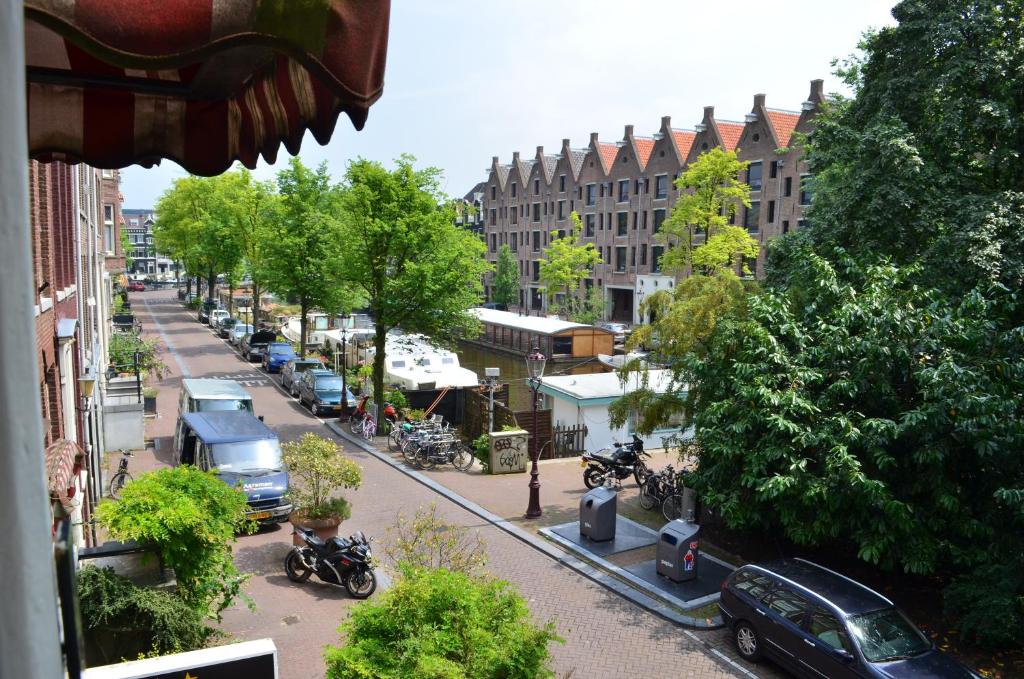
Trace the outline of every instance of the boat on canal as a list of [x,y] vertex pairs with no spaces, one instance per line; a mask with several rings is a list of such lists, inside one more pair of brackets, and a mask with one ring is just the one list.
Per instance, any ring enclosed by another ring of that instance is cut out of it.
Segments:
[[[388,335],[385,342],[385,381],[391,385],[396,385],[407,391],[423,391],[477,387],[480,380],[474,371],[461,367],[458,355],[454,352],[433,345],[426,336],[419,334],[400,334],[395,332]],[[375,347],[369,346],[360,351],[361,358],[368,363],[372,361],[375,354]]]
[[469,310],[481,323],[483,331],[479,337],[474,339],[466,338],[464,341],[499,350],[524,355],[537,348],[552,361],[576,361],[596,358],[599,354],[614,355],[614,333],[604,328],[540,316],[523,316],[515,313],[478,307]]

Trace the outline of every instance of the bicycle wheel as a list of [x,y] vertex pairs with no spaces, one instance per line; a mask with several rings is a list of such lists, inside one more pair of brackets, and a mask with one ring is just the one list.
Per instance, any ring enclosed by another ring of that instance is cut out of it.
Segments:
[[355,435],[360,435],[362,430],[363,418],[356,415],[358,414],[353,414],[349,419],[349,424],[350,432]]
[[367,441],[372,441],[376,433],[377,426],[375,420],[371,417],[366,417],[363,423],[362,435]]
[[678,519],[682,517],[683,497],[682,493],[674,493],[667,496],[662,503],[662,514],[666,520],[671,521]]
[[421,447],[418,441],[410,440],[404,442],[402,448],[401,448],[404,460],[408,463],[415,465],[416,463],[416,458]]
[[436,463],[434,457],[436,453],[435,446],[430,445],[426,446],[423,446],[419,451],[416,458],[416,465],[425,470],[429,470],[433,469]]
[[451,460],[453,465],[457,470],[465,472],[472,468],[475,458],[473,451],[463,444],[457,444]]
[[403,429],[396,427],[391,430],[388,436],[388,448],[390,452],[398,452],[401,448],[401,443],[403,436]]
[[131,476],[128,472],[117,472],[110,481],[109,489],[110,495],[113,499],[119,499],[120,490],[129,482],[133,480]]
[[651,510],[659,505],[658,498],[660,482],[656,477],[650,477],[640,486],[639,499],[639,503],[642,508],[646,510]]

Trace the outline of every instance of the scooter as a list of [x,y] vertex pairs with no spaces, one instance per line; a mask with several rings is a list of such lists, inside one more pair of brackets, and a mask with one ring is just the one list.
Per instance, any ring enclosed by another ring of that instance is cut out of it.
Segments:
[[305,546],[296,546],[286,555],[284,566],[288,578],[294,582],[306,582],[314,572],[323,582],[343,586],[354,599],[366,599],[376,590],[377,582],[372,566],[372,557],[369,542],[362,532],[357,532],[348,538],[333,537],[326,541],[318,537],[313,530],[296,527],[294,532],[305,542]]
[[626,444],[615,442],[614,450],[606,448],[594,453],[585,453],[581,459],[581,465],[584,469],[583,480],[588,489],[603,486],[608,478],[620,481],[632,475],[639,486],[651,473],[644,459],[651,457],[645,452],[642,440],[634,433],[632,442]]

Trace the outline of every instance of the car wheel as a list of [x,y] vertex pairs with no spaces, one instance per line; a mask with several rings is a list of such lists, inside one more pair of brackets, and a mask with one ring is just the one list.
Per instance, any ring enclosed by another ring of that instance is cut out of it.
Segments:
[[756,631],[750,623],[741,620],[737,622],[734,628],[733,638],[738,652],[745,660],[752,662],[758,662],[762,657],[759,637]]

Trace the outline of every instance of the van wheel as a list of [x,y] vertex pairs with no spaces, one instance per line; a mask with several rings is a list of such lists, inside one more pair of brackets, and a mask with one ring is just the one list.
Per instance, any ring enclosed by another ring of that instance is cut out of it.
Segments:
[[740,621],[735,624],[733,637],[738,653],[746,660],[752,662],[758,662],[762,657],[759,636],[751,624],[746,621]]

